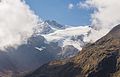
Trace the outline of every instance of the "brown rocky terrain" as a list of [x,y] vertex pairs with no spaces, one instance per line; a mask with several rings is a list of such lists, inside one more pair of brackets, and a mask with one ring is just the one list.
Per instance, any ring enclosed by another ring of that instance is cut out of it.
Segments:
[[42,66],[35,71],[30,74],[24,77],[120,77],[120,25],[118,25],[112,29],[108,34],[97,41],[95,43],[87,45],[88,46],[84,47],[82,51],[74,57],[69,59],[58,61],[53,61],[49,63]]

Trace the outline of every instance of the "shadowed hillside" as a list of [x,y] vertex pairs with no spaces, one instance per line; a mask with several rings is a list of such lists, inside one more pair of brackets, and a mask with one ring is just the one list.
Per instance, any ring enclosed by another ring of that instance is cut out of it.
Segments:
[[74,57],[66,60],[57,61],[53,61],[49,63],[42,66],[35,71],[30,74],[24,77],[120,77],[120,45],[120,25],[118,25],[112,29],[108,34],[97,41],[95,43],[88,45],[82,49],[82,51]]

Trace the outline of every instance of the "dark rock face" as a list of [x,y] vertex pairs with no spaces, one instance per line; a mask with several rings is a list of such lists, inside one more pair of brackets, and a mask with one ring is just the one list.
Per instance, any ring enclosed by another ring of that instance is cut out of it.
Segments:
[[[36,76],[35,75],[28,75],[27,77],[31,77],[32,76],[32,77],[74,77],[80,73],[80,71],[83,70],[81,68],[74,67],[75,64],[73,62],[68,62],[69,63],[63,64],[63,65],[50,65],[50,67],[47,68],[46,65],[40,68],[43,68],[43,70],[40,70],[39,69],[35,71]],[[39,74],[39,72],[42,72],[46,70],[46,74]],[[58,73],[55,73],[55,72],[58,72]],[[47,71],[46,69],[48,69]],[[53,69],[54,71],[52,71]],[[49,68],[49,69],[48,68]]]
[[52,27],[58,29],[65,29],[65,26],[60,24],[53,20],[52,21],[48,20],[44,21],[47,23]]
[[64,47],[63,46],[62,51],[64,53],[59,54],[62,56],[59,56],[63,59],[72,57],[78,53],[79,51],[79,50],[75,48],[75,47],[71,45],[68,45]]
[[117,60],[118,52],[116,51],[114,52],[113,52],[109,54],[107,55],[109,56],[107,56],[100,62],[99,63],[95,70],[96,70],[98,71],[93,71],[87,76],[90,77],[110,77],[110,73],[112,73],[116,72],[117,66],[116,68]]
[[81,52],[74,57],[69,59],[65,59],[60,61],[53,61],[47,64],[46,64],[39,68],[37,70],[26,76],[24,77],[120,77],[120,25],[118,25],[112,29],[108,34],[100,39],[94,43],[86,46],[86,48],[85,46]]

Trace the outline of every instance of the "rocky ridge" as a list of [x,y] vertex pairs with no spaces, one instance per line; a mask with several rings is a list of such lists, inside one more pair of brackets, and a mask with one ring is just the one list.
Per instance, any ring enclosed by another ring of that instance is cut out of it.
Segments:
[[92,44],[86,45],[79,54],[76,55],[76,56],[69,59],[67,59],[56,61],[58,60],[50,62],[42,66],[35,71],[24,77],[120,77],[120,25],[118,25],[112,29],[109,33],[94,43]]

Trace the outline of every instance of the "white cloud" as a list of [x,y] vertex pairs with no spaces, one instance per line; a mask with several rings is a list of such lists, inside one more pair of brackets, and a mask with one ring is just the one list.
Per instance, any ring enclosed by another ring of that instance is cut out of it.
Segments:
[[115,26],[118,24],[120,24],[120,9],[119,11],[120,7],[120,1],[118,0],[87,0],[83,3],[80,3],[79,5],[80,7],[95,8],[93,15],[92,13],[91,16],[92,23],[90,24],[94,27],[93,28],[97,30],[96,32],[92,30],[92,32],[90,36],[91,39],[96,39],[93,41],[95,41],[104,35],[109,31]]
[[97,11],[96,9],[93,15],[92,13],[92,22],[93,20],[92,25],[95,25],[96,27],[103,28],[110,28],[110,29],[117,24],[119,24],[120,22],[120,9],[119,11],[120,5],[120,1],[116,0],[106,0],[108,1],[104,0],[86,0],[85,4],[83,5],[88,5],[89,7],[93,7],[97,9]]
[[74,6],[71,2],[68,6],[68,9],[73,9],[74,7]]
[[89,8],[88,4],[82,2],[78,2],[80,3],[77,3],[77,7],[80,8]]
[[7,46],[14,46],[19,45],[25,41],[33,34],[33,28],[35,28],[38,22],[38,18],[34,13],[34,12],[30,10],[29,6],[25,4],[25,3],[20,0],[1,0],[0,7],[0,48],[3,48]]

